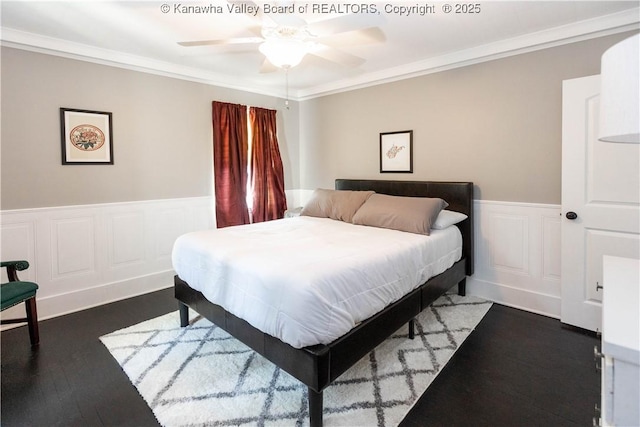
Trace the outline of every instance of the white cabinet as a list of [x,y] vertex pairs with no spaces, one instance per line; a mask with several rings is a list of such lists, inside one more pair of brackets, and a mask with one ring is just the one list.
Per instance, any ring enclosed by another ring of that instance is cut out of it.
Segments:
[[602,383],[601,424],[605,426],[640,426],[640,260],[609,256],[603,256],[603,313],[602,336]]

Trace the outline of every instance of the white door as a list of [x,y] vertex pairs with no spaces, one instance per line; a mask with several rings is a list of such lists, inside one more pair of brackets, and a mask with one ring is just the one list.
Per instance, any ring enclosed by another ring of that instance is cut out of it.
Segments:
[[640,144],[605,143],[597,140],[599,112],[599,75],[563,81],[562,159],[561,296],[561,322],[594,331],[601,331],[602,272],[603,256],[610,255],[640,259]]

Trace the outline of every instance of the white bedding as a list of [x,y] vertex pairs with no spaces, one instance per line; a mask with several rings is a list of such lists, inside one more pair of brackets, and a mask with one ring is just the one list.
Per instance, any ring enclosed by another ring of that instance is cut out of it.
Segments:
[[462,240],[458,227],[453,226],[443,230],[434,230],[427,236],[386,229],[356,225],[330,219],[302,216],[254,224],[188,233],[177,239],[172,252],[173,266],[179,277],[204,295],[207,299],[248,322],[253,326],[297,348],[321,343],[327,344],[342,336],[356,325],[384,308],[435,275],[444,271],[461,258]]

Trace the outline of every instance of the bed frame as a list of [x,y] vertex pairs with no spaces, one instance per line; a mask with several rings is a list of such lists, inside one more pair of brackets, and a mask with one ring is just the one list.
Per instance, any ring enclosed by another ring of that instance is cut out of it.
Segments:
[[466,276],[473,274],[473,182],[391,181],[337,179],[334,187],[339,190],[373,190],[378,193],[414,197],[440,197],[449,203],[449,209],[464,213],[469,217],[458,225],[463,237],[463,257],[446,271],[434,277],[402,298],[358,325],[346,334],[327,345],[316,345],[297,349],[259,330],[215,304],[208,301],[200,292],[193,289],[179,277],[175,276],[175,297],[179,300],[180,321],[182,328],[189,324],[188,308],[191,308],[306,385],[308,390],[310,425],[316,427],[322,426],[323,390],[358,361],[406,323],[409,328],[409,338],[414,338],[414,317],[457,283],[459,295],[465,295]]

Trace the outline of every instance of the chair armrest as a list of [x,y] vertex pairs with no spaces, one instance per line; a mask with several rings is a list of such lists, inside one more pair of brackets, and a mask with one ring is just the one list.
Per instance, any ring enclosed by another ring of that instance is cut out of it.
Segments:
[[17,271],[21,271],[25,270],[29,267],[29,263],[23,259],[18,261],[4,261],[0,262],[0,268],[7,268],[7,274],[10,281],[20,281],[17,275]]

